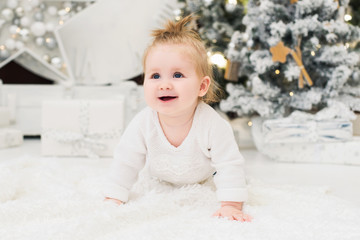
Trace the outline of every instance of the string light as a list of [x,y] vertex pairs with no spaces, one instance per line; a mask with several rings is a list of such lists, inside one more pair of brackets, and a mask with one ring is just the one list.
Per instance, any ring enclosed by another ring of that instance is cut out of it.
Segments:
[[280,70],[278,69],[276,69],[275,72],[275,74],[278,74],[276,75],[280,74]]
[[289,92],[289,94],[291,97],[295,94],[293,92]]
[[220,68],[225,68],[227,63],[227,61],[222,53],[219,52],[211,53],[208,52],[208,56],[210,56],[210,60],[213,64],[217,65]]
[[315,56],[315,51],[311,51],[311,55],[314,56]]
[[344,16],[344,20],[347,22],[352,20],[352,16],[348,14],[345,14]]
[[182,12],[181,9],[175,9],[173,12],[175,16],[176,21],[182,20],[181,19]]
[[227,12],[231,13],[236,9],[237,5],[237,0],[227,0],[225,6],[225,8]]
[[250,121],[247,123],[250,128],[253,124],[252,121]]

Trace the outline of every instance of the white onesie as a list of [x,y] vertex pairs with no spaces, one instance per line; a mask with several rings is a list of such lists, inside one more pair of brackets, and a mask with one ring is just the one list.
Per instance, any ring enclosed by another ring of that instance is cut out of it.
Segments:
[[215,173],[214,180],[217,189],[216,193],[219,201],[231,201],[244,202],[247,198],[247,193],[243,168],[244,160],[238,149],[230,124],[225,120],[210,106],[200,101],[196,109],[191,129],[181,145],[177,147],[171,145],[165,136],[160,125],[157,112],[148,107],[144,109],[136,115],[124,132],[118,145],[115,150],[114,159],[109,176],[110,182],[106,189],[106,196],[120,200],[124,202],[128,201],[129,192],[134,183],[136,182],[139,171],[144,167],[146,160],[149,165],[150,174],[160,179],[177,185],[192,184],[200,182],[207,179]]

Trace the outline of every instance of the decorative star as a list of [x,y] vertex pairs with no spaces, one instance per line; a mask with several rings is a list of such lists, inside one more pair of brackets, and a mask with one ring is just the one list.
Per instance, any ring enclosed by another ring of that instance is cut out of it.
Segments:
[[46,78],[58,82],[69,81],[69,73],[62,54],[58,48],[59,40],[54,32],[57,26],[61,25],[90,3],[63,2],[63,1],[51,3],[44,0],[28,0],[24,1],[12,0],[8,0],[6,4],[2,5],[0,12],[1,17],[0,26],[0,68],[12,61],[14,61],[31,71]]
[[277,45],[270,48],[270,52],[272,53],[272,59],[274,62],[278,61],[285,64],[287,55],[291,52],[291,49],[285,46],[283,42],[281,40]]

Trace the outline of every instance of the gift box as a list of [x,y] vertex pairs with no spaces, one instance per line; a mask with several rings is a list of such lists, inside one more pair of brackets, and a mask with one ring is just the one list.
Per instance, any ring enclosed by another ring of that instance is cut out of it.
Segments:
[[266,141],[263,129],[263,125],[266,120],[262,118],[253,118],[252,121],[253,124],[252,129],[251,128],[254,142],[258,151],[267,156],[271,159],[277,161],[282,162],[305,163],[326,163],[339,164],[360,165],[360,137],[354,136],[350,139],[346,141],[323,141],[311,142],[299,141],[295,142],[287,141]]
[[4,148],[8,148],[18,146],[22,144],[23,142],[23,135],[21,131],[22,130],[7,128],[2,128],[4,129],[0,129],[0,149]]
[[314,142],[322,142],[345,141],[351,140],[353,135],[353,131],[352,122],[348,120],[341,119],[323,120],[299,120],[288,118],[277,119],[265,120],[263,124],[263,130],[264,138],[265,142],[274,143],[284,143],[295,142],[299,143]]
[[348,141],[352,139],[353,133],[353,128],[351,120],[355,118],[354,113],[341,103],[333,102],[335,103],[329,103],[329,106],[314,114],[312,114],[300,111],[293,111],[288,117],[275,119],[264,119],[262,126],[262,134],[266,143],[287,143],[292,142],[297,143],[320,142],[329,142]]
[[342,142],[326,142],[304,143],[277,143],[267,146],[267,149],[264,149],[269,157],[277,161],[282,162],[314,163],[328,163],[337,164],[360,165],[360,137],[355,137],[351,140]]
[[115,100],[60,100],[44,101],[42,104],[42,128],[41,141],[42,155],[47,156],[68,156],[109,157],[113,155],[113,151],[121,136],[124,126],[124,98],[120,98]]
[[10,125],[10,112],[9,108],[5,107],[0,105],[0,127],[6,126]]

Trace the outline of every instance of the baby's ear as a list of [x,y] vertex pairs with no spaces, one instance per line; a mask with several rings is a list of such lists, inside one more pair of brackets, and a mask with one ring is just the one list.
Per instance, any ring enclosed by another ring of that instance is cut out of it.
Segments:
[[203,77],[203,78],[200,85],[199,97],[203,97],[207,92],[209,88],[211,81],[210,77],[208,76],[207,76]]

